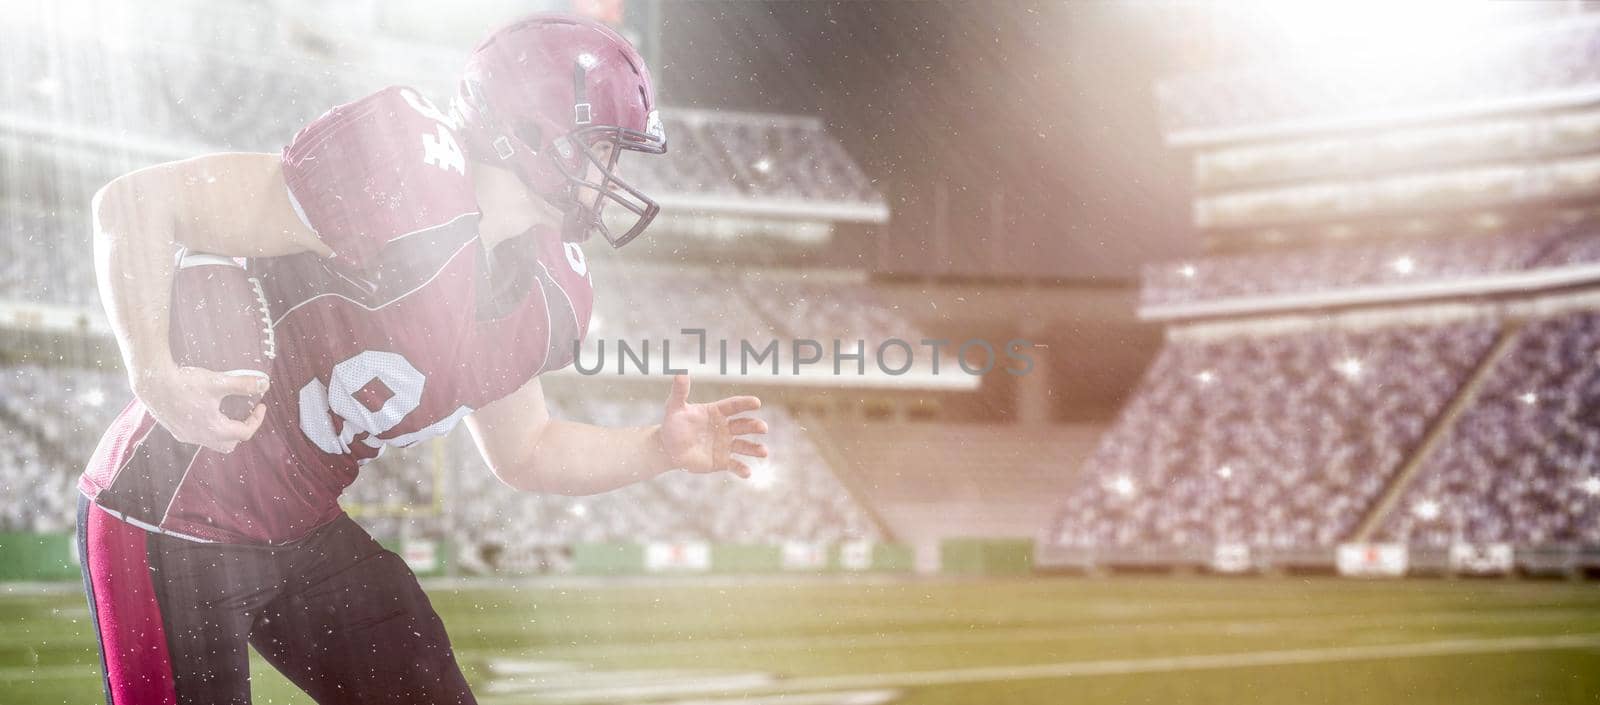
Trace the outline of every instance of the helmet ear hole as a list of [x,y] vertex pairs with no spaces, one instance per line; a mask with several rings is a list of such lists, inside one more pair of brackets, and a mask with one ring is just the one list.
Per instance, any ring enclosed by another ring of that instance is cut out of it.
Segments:
[[542,151],[544,144],[542,138],[542,131],[537,124],[530,123],[524,123],[516,127],[515,132],[516,136],[521,141],[530,149],[536,152]]

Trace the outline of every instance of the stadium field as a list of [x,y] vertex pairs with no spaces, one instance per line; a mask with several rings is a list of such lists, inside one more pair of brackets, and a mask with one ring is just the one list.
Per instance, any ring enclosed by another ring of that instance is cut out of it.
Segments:
[[[1252,703],[1559,703],[1600,701],[1600,592],[1592,584],[1501,580],[1367,582],[1326,578],[1251,579],[1116,577],[961,581],[935,580],[571,580],[530,583],[434,583],[431,591],[482,702],[487,704],[655,702],[778,703]],[[100,693],[86,611],[76,591],[0,586],[0,703],[93,703]],[[280,704],[311,702],[257,658],[254,662],[255,703]]]

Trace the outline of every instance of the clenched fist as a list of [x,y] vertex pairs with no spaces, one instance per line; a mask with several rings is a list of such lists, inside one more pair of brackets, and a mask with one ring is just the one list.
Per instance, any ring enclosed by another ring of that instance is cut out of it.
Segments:
[[195,367],[173,367],[159,373],[135,376],[135,394],[146,407],[150,414],[180,442],[200,445],[221,453],[230,453],[239,443],[251,438],[264,420],[265,406],[257,402],[247,417],[241,420],[230,419],[222,410],[223,400],[232,397],[260,398],[267,390],[267,379],[250,376],[235,376]]

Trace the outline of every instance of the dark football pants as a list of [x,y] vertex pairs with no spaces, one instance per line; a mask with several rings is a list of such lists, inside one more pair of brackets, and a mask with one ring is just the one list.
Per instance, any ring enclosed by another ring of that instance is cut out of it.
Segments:
[[194,542],[136,528],[79,499],[79,546],[91,619],[98,634],[108,705],[248,705],[250,699],[247,643],[321,705],[383,703],[461,705],[475,702],[455,659],[443,626],[415,577],[399,556],[382,548],[356,523],[344,516],[288,546],[253,546]]

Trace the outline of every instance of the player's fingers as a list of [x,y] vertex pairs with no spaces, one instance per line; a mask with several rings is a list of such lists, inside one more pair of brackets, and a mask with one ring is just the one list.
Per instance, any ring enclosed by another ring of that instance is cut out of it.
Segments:
[[763,444],[748,441],[740,439],[733,441],[732,452],[736,454],[764,458],[768,457],[769,452],[767,447]]
[[690,388],[690,379],[688,375],[684,374],[674,375],[672,386],[667,403],[668,407],[678,407],[686,404],[689,396]]
[[220,414],[214,430],[220,439],[235,443],[246,440],[252,437],[261,424],[264,417],[265,405],[258,404],[248,417],[241,421],[236,421]]
[[225,392],[224,396],[228,395],[255,396],[265,393],[269,385],[269,381],[266,377],[257,375],[245,375],[221,374],[214,378],[215,387],[220,391]]
[[712,408],[710,421],[711,425],[712,457],[717,460],[717,467],[725,467],[730,462],[733,444],[733,436],[727,430],[724,418]]
[[752,396],[735,396],[716,401],[714,405],[724,416],[731,416],[741,413],[758,410],[761,406],[759,398]]
[[744,462],[734,461],[728,467],[728,471],[744,479],[748,479],[751,475],[751,470]]
[[262,424],[265,416],[266,408],[264,404],[257,404],[250,415],[244,422],[247,427],[248,437],[252,437]]
[[735,435],[764,434],[768,432],[768,427],[765,421],[751,417],[739,417],[729,420],[729,432]]

